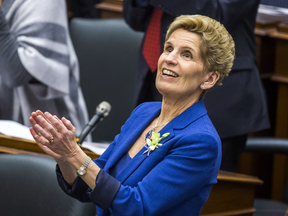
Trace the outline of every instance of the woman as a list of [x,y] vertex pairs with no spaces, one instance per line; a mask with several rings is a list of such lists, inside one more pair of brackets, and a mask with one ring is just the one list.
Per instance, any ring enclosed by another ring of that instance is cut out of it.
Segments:
[[235,50],[233,40],[224,27],[218,22],[205,16],[191,15],[177,17],[168,30],[163,52],[159,59],[156,83],[157,88],[163,96],[163,102],[144,103],[137,107],[122,128],[119,134],[100,158],[91,163],[89,157],[80,149],[75,140],[75,130],[72,124],[65,118],[59,119],[49,113],[44,114],[40,111],[34,112],[30,120],[33,127],[29,130],[40,147],[58,162],[57,173],[59,184],[66,193],[84,202],[92,202],[97,205],[97,216],[108,215],[174,215],[199,215],[204,204],[207,200],[213,184],[216,183],[221,160],[221,143],[218,135],[208,116],[202,99],[207,91],[215,85],[220,85],[223,78],[227,76],[233,64]]

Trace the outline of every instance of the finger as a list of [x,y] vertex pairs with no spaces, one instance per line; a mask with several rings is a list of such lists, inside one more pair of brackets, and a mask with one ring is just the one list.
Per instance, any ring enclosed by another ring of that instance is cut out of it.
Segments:
[[31,114],[31,118],[33,118],[36,123],[37,121],[37,116],[38,116],[36,112],[32,112]]
[[35,131],[33,127],[30,127],[29,129],[31,134],[34,139],[37,137],[35,136],[39,136],[36,131]]
[[43,145],[47,145],[49,143],[47,139],[43,136],[42,135],[43,132],[43,135],[45,131],[43,129],[42,133],[40,131],[39,133],[37,129],[35,129],[37,128],[37,124],[36,124],[36,128],[33,128],[31,127],[29,128],[30,132],[34,139],[37,143],[41,143]]
[[62,157],[62,156],[54,152],[50,147],[50,146],[45,138],[41,138],[41,136],[39,136],[37,132],[31,127],[30,128],[29,127],[30,131],[30,132],[35,140],[38,146],[46,153],[55,159],[61,159]]
[[75,127],[72,125],[71,121],[68,120],[64,117],[61,119],[63,123],[66,127],[67,129],[74,132],[75,131]]
[[44,114],[39,110],[36,110],[38,111],[32,112],[31,116],[35,121],[37,124],[41,124],[40,123],[38,116],[43,116],[41,117],[45,118]]
[[51,134],[53,137],[56,133],[55,129],[54,129],[53,125],[50,124],[43,116],[39,115],[38,117],[37,115],[37,123],[34,127],[35,130],[36,128],[36,131],[41,133],[47,140],[50,140],[51,138]]
[[38,115],[42,115],[43,117],[43,113],[39,110],[36,111],[31,113],[31,117],[29,118],[29,122],[30,121],[32,125],[36,123],[37,121],[37,117]]
[[47,118],[42,111],[38,110],[36,111],[37,115],[41,115],[42,116],[50,123],[52,123],[48,120],[50,119],[47,119]]
[[44,115],[42,111],[38,110],[36,112],[37,115]]
[[56,115],[53,115],[53,116],[56,120],[61,121]]
[[32,116],[33,113],[32,112],[30,119],[29,117],[30,124],[31,122],[31,124],[33,128],[35,124],[37,124],[35,120]]
[[59,159],[63,158],[61,156],[50,149],[49,146],[45,145],[44,145],[40,142],[36,142],[39,147],[46,153],[54,158]]
[[63,122],[55,115],[52,116],[59,122],[59,123],[63,125]]
[[34,127],[34,129],[38,132],[38,136],[40,132],[41,136],[43,136],[46,140],[50,141],[50,140],[54,139],[53,135],[48,131],[41,127],[40,125],[36,124]]
[[[41,136],[41,133],[36,130],[35,125],[37,124],[33,118],[31,116],[29,119],[32,125],[31,129],[30,127],[30,132],[34,139],[35,139],[33,135],[35,134],[34,133],[38,135],[39,136]],[[33,134],[32,134],[31,130],[33,130]]]
[[49,121],[50,121],[52,125],[58,132],[63,133],[66,131],[66,126],[65,128],[63,124],[62,123],[62,122],[59,121],[58,116],[56,119],[54,115],[53,117],[49,112],[45,112],[44,114]]

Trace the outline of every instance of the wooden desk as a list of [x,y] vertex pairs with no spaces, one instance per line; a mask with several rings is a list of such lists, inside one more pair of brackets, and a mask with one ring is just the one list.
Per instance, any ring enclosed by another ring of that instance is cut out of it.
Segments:
[[[1,134],[0,135],[0,153],[20,154],[35,154],[39,155],[48,156],[36,143],[35,141],[12,137]],[[97,158],[101,155],[98,155],[93,152],[88,151],[84,150],[85,153],[93,159]]]
[[103,2],[96,4],[95,7],[96,8],[101,10],[101,17],[102,19],[111,18],[123,18],[123,0],[103,0]]
[[[206,204],[205,204],[201,213],[201,216],[224,216],[228,215],[243,216],[252,216],[254,211],[256,211],[253,207],[254,194],[255,186],[264,183],[256,177],[240,174],[223,171],[220,171],[218,177],[218,183],[214,185],[209,198]],[[47,156],[38,145],[34,141],[11,137],[0,134],[0,153],[21,154],[37,154]],[[93,159],[100,157],[96,153],[84,151]]]
[[203,216],[252,216],[256,210],[253,206],[255,189],[256,186],[264,183],[256,177],[235,173],[220,170],[218,177],[217,176],[218,183],[214,185],[208,200],[204,206],[200,215]]

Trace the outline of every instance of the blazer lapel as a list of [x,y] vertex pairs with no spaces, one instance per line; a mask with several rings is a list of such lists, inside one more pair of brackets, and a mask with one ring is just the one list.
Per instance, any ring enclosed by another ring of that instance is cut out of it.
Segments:
[[[129,163],[129,165],[125,167],[117,177],[118,180],[122,183],[141,165],[141,163],[147,159],[149,159],[149,157],[147,154],[143,154],[146,149],[144,146],[133,158]],[[163,138],[163,142],[160,143],[164,145],[166,142],[174,137],[174,133],[173,128],[171,125],[168,125],[162,129],[159,134],[163,134],[169,132],[170,133],[169,136],[164,139]],[[163,133],[161,131],[165,131]],[[153,154],[153,153],[154,152],[150,153]],[[159,148],[161,148],[160,146]]]
[[[143,154],[146,149],[144,146],[133,158],[129,163],[129,165],[125,167],[117,177],[117,178],[122,184],[146,159],[149,159],[149,157],[147,154]],[[163,135],[165,133],[170,133],[168,137],[164,138],[162,142],[161,140],[161,144],[165,145],[165,143],[171,139],[176,135],[174,135],[173,124],[168,123],[162,130],[158,132]],[[153,153],[154,152],[150,153],[153,154]],[[155,116],[157,116],[156,114]],[[161,148],[160,146],[159,148]]]
[[[161,107],[158,108],[160,109],[154,111],[153,113],[150,112],[139,115],[134,121],[134,122],[126,132],[119,137],[117,148],[111,155],[104,168],[104,172],[105,170],[106,172],[119,161],[124,154],[128,152],[128,151],[142,133],[144,129],[148,126],[155,117],[159,115]],[[137,162],[134,162],[136,163],[141,163],[141,161],[136,160]],[[143,148],[138,154],[143,150],[144,152]],[[134,160],[135,156],[133,159],[133,164]]]

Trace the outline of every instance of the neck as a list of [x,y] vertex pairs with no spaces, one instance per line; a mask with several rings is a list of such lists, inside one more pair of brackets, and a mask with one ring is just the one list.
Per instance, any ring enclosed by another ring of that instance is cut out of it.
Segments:
[[170,122],[173,119],[179,115],[194,104],[198,102],[199,100],[177,100],[178,101],[172,100],[174,101],[166,99],[168,98],[163,97],[161,111],[159,118],[158,125],[160,125],[166,122]]

